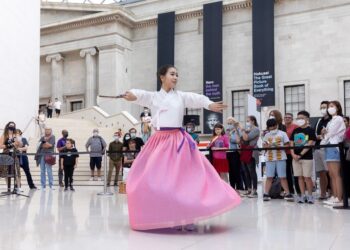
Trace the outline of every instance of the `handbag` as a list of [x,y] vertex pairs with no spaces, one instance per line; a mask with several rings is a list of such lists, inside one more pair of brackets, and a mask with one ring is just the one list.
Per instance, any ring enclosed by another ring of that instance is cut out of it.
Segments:
[[255,148],[253,146],[241,144],[241,149],[243,149],[240,153],[240,161],[246,164],[252,163],[251,162],[253,158],[252,155],[253,155],[253,151],[252,150],[248,150],[246,149],[251,149]]
[[49,165],[51,165],[51,166],[56,164],[56,157],[52,155],[45,155],[44,158],[45,163]]

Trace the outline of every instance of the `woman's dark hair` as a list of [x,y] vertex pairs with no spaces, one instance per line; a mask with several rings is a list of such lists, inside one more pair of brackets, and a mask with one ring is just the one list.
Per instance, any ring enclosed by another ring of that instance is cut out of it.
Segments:
[[175,68],[175,66],[170,64],[167,64],[162,66],[158,69],[157,76],[157,77],[161,83],[161,78],[159,77],[164,76],[165,76],[170,68]]
[[267,129],[269,129],[269,128],[277,126],[277,122],[276,119],[268,119],[266,123]]
[[11,121],[9,122],[5,125],[5,126],[3,134],[4,140],[5,143],[9,138],[9,129],[10,125],[12,125],[13,123],[15,130],[12,132],[15,133],[16,127],[16,126],[15,122]]
[[320,105],[326,104],[328,107],[329,101],[322,101]]
[[224,135],[225,134],[225,130],[223,125],[221,123],[217,123],[214,125],[213,132],[213,136],[216,136],[215,129],[217,128],[221,128],[222,130],[221,135]]
[[252,121],[254,126],[258,127],[258,125],[257,120],[255,116],[248,116],[249,120]]
[[278,110],[274,110],[270,111],[270,115],[272,112],[278,124],[282,124],[283,121],[281,112]]
[[123,142],[124,142],[126,141],[125,137],[128,136],[131,138],[131,137],[130,133],[125,133],[123,138]]
[[350,123],[350,120],[349,116],[344,116],[343,118],[349,123]]
[[337,115],[342,116],[343,116],[342,109],[340,102],[335,100],[336,101],[330,101],[329,104],[334,104],[336,106],[337,110]]

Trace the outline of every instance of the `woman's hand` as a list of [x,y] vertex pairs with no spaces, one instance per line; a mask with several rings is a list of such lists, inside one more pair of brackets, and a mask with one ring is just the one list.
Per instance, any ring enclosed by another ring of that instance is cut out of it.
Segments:
[[133,101],[137,100],[137,98],[132,92],[128,91],[126,91],[123,97],[125,100],[129,101]]
[[227,105],[223,104],[223,102],[221,101],[219,102],[215,102],[209,105],[209,110],[220,113],[222,113],[223,110],[227,108]]

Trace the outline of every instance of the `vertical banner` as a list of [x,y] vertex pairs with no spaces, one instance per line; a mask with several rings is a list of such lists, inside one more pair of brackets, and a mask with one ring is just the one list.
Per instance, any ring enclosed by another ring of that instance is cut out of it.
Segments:
[[[175,28],[175,12],[171,12],[167,13],[163,13],[158,15],[158,26],[157,49],[157,70],[161,66],[167,64],[174,64],[174,52],[175,48],[174,44]],[[159,90],[161,86],[160,80],[158,78],[157,83],[157,90]]]
[[[223,96],[222,93],[222,1],[213,3],[205,4],[203,8],[203,73],[204,71],[203,93],[211,100],[215,102],[222,101]],[[204,109],[203,123],[204,133],[207,134],[212,133],[214,125],[218,122],[222,122],[223,117],[221,113],[212,112]]]
[[253,0],[252,16],[253,32],[253,96],[258,99],[258,103],[262,106],[275,106],[275,83],[274,60],[274,0]]

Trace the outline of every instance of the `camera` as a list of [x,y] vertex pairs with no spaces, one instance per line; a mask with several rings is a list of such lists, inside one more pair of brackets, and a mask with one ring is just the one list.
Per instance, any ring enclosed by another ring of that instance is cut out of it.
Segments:
[[15,138],[10,139],[10,137],[6,142],[6,144],[5,142],[6,147],[10,149],[14,147]]

